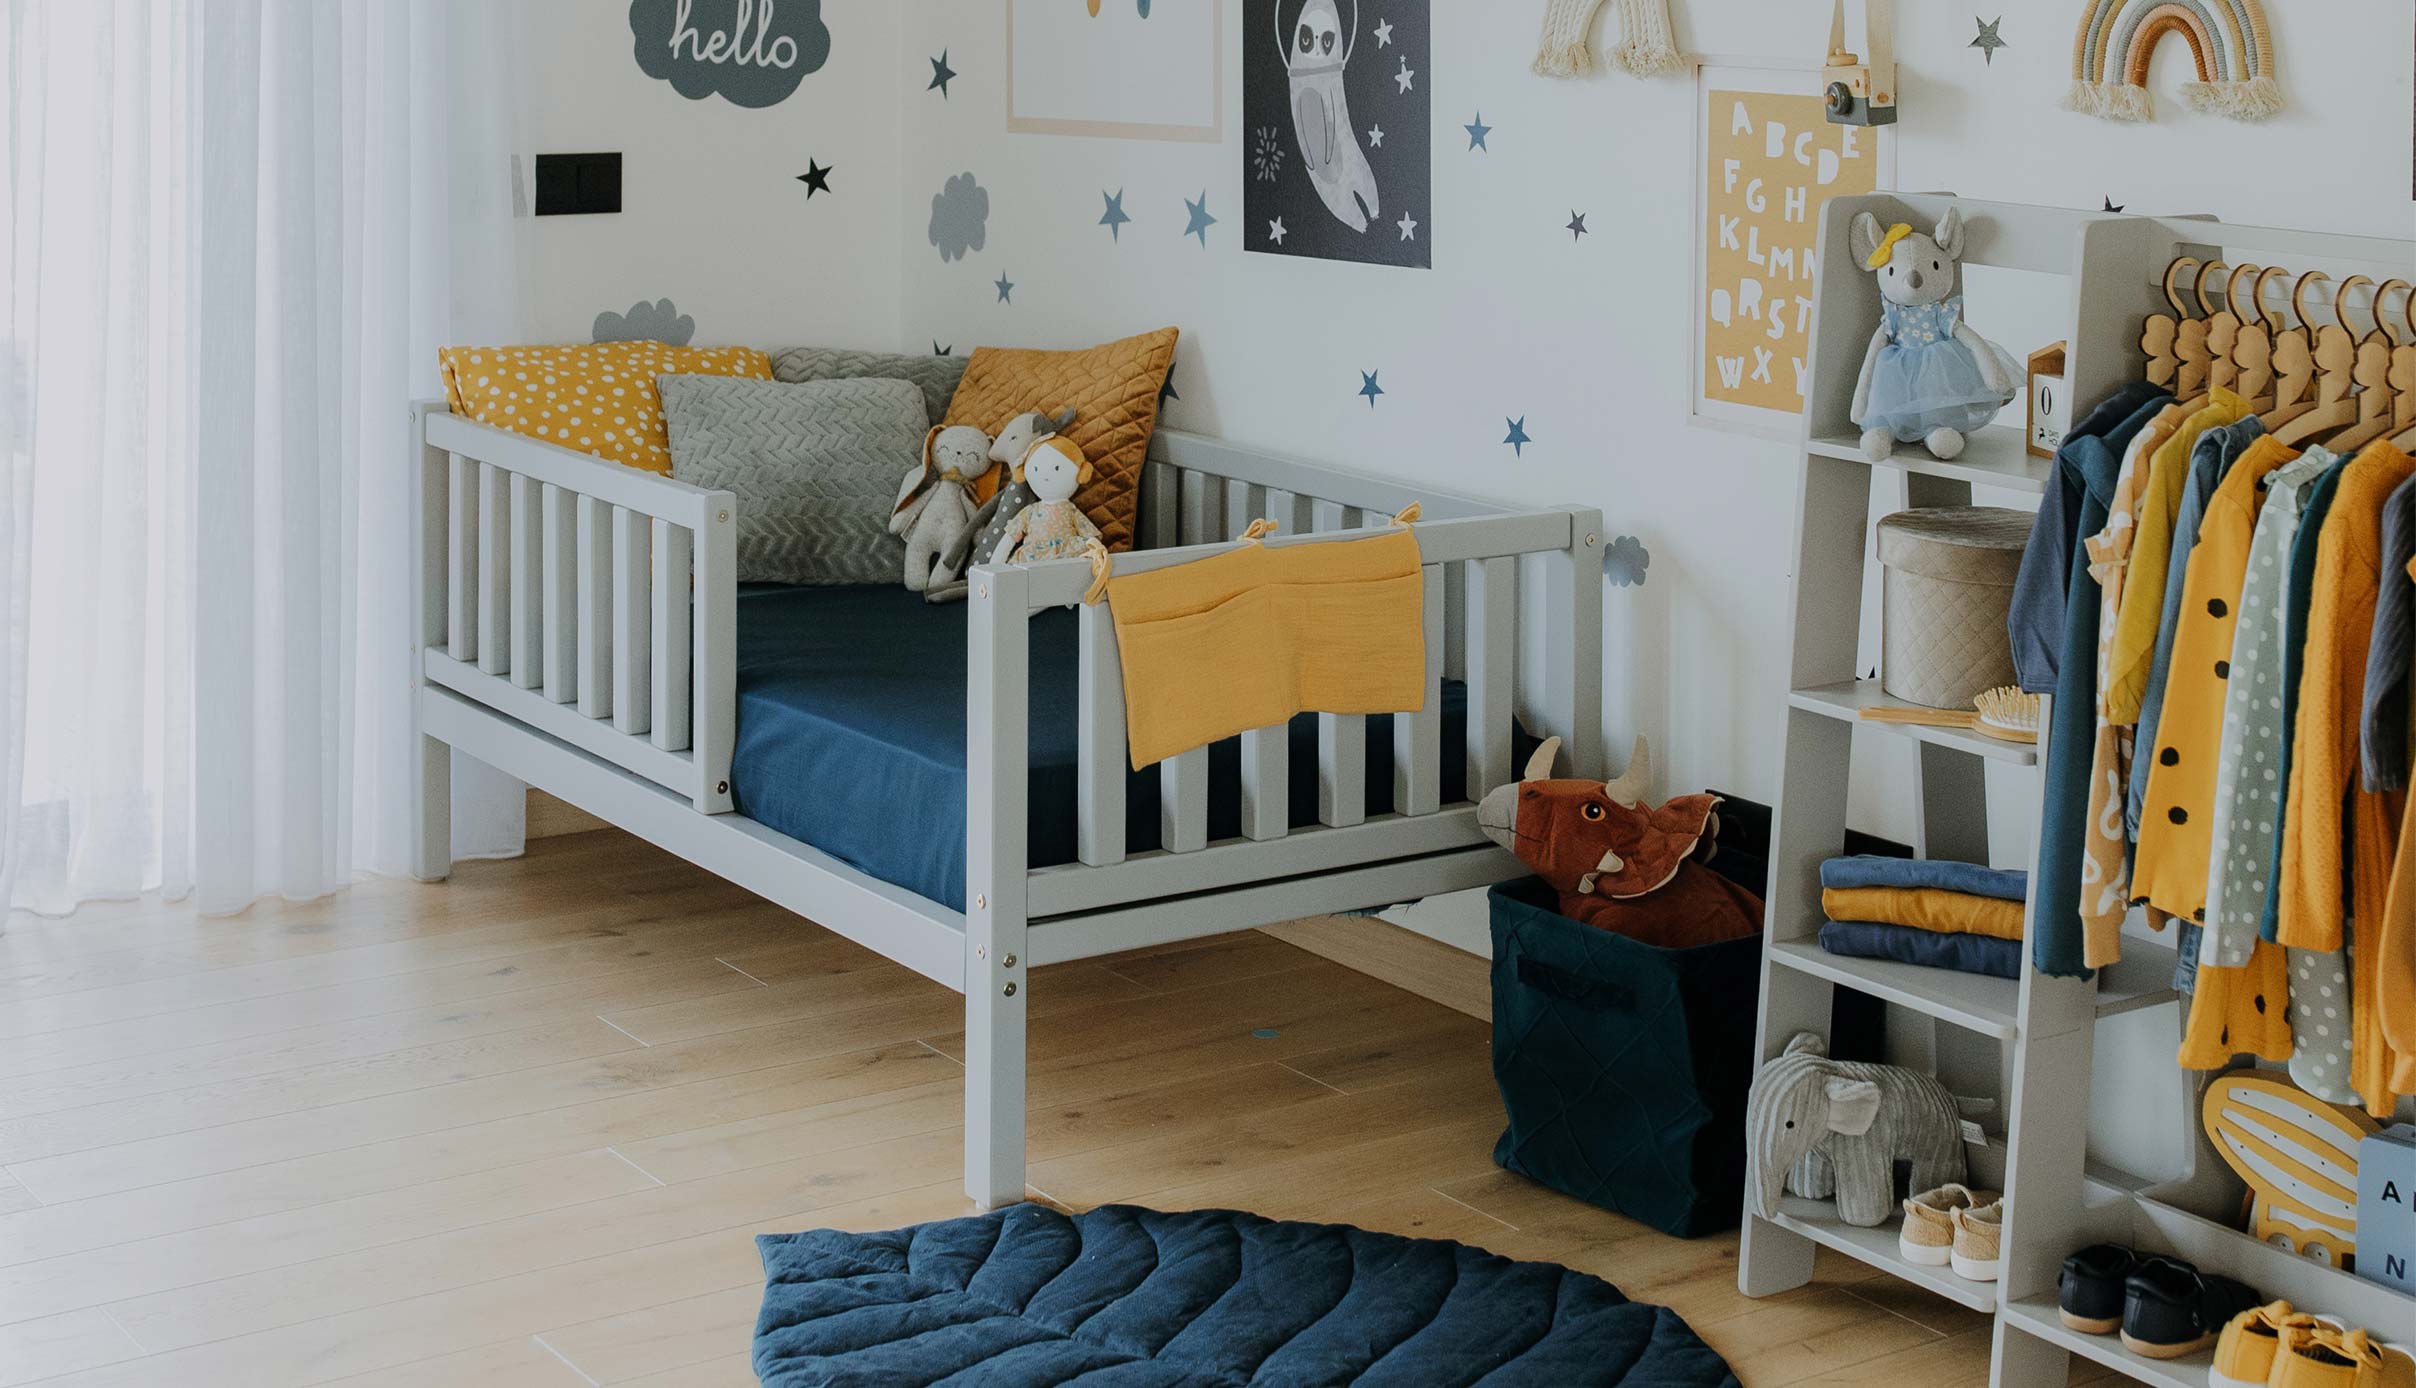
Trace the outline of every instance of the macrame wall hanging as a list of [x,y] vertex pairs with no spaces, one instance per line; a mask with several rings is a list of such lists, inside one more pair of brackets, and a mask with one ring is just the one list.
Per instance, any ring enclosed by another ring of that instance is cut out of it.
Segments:
[[2155,103],[2147,83],[2154,50],[2170,35],[2180,34],[2191,53],[2198,77],[2186,89],[2191,108],[2241,121],[2264,121],[2282,110],[2285,103],[2277,78],[2269,26],[2259,0],[2089,0],[2076,37],[2072,83],[2064,103],[2067,109],[2116,121],[2152,121]]
[[[1684,72],[1688,66],[1676,47],[1667,0],[1616,0],[1622,39],[1608,54],[1608,62],[1615,68],[1638,78]],[[1540,49],[1532,70],[1544,76],[1573,77],[1593,71],[1593,58],[1586,41],[1594,16],[1606,0],[1547,0]]]

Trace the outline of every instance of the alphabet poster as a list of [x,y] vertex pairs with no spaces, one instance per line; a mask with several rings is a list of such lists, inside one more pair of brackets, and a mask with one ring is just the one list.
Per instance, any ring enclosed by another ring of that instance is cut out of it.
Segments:
[[1779,93],[1708,86],[1704,90],[1698,301],[1697,415],[1792,431],[1791,422],[1739,412],[1798,415],[1803,406],[1820,211],[1830,197],[1868,194],[1881,186],[1879,137],[1870,129],[1828,123],[1809,73],[1798,90]]
[[1419,268],[1432,264],[1431,95],[1435,62],[1427,0],[1242,0],[1243,112],[1242,142],[1243,244],[1250,251]]

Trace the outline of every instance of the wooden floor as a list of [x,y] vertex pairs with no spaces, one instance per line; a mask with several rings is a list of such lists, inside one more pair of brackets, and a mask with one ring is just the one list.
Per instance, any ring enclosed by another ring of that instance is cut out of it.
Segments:
[[[519,862],[463,864],[447,885],[367,882],[333,900],[208,921],[160,902],[98,906],[62,923],[12,916],[0,938],[0,1382],[90,1385],[743,1385],[760,1276],[750,1235],[812,1226],[878,1229],[967,1211],[960,1189],[961,998],[616,832],[544,840]],[[1482,1024],[1263,935],[1247,933],[1040,971],[1032,982],[1031,1179],[1036,1193],[1069,1208],[1120,1199],[1174,1208],[1214,1204],[1462,1241],[1582,1268],[1683,1313],[1751,1385],[1986,1382],[1986,1320],[1838,1260],[1800,1292],[1755,1303],[1734,1293],[1735,1239],[1670,1240],[1497,1171],[1487,1156],[1501,1123]]]

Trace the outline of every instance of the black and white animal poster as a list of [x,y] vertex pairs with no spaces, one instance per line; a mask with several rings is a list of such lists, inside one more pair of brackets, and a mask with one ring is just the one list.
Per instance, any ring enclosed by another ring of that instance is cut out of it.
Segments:
[[1420,268],[1432,265],[1429,0],[1243,0],[1245,246],[1252,251]]

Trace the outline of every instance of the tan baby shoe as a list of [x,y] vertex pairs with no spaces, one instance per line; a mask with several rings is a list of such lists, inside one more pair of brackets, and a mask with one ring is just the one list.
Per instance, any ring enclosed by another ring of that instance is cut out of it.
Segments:
[[1992,1193],[1976,1192],[1960,1184],[1949,1184],[1911,1196],[1903,1202],[1904,1217],[1900,1233],[1900,1253],[1907,1262],[1921,1266],[1936,1267],[1949,1265],[1954,1238],[1953,1212],[1998,1198]]
[[1994,1281],[1998,1279],[2003,1213],[2002,1198],[1987,1198],[1984,1203],[1976,1197],[1973,1205],[1951,1211],[1953,1230],[1950,1252],[1951,1269],[1956,1275],[1973,1281]]

